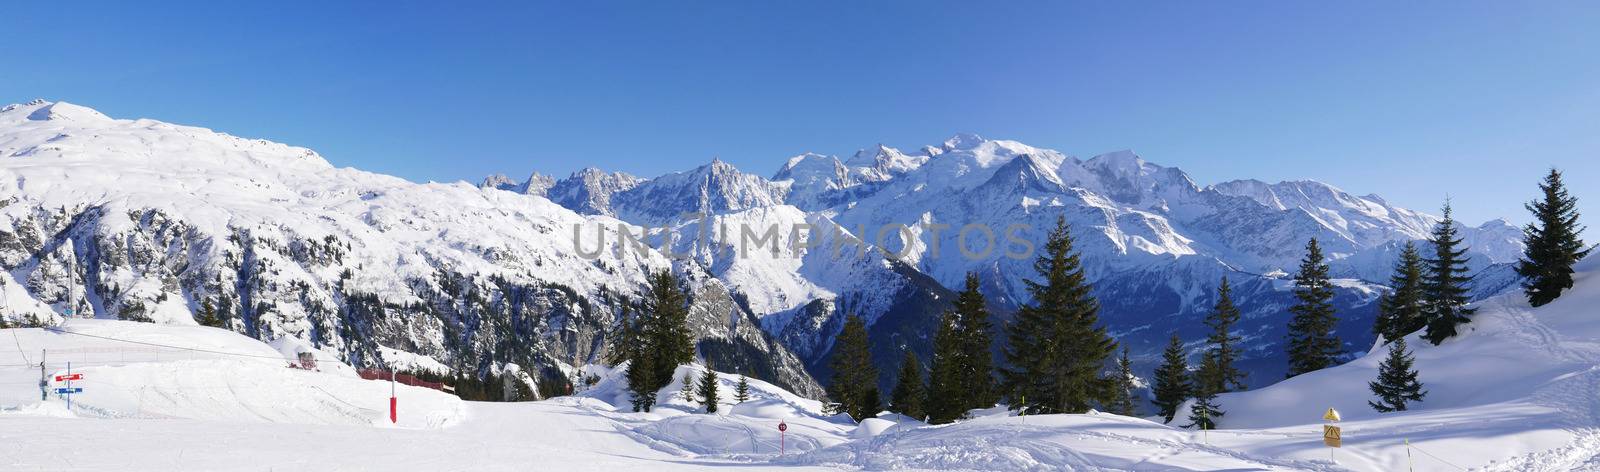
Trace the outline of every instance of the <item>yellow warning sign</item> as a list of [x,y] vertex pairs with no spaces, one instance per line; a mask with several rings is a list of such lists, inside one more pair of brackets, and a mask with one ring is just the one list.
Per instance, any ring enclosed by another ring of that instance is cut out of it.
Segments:
[[1323,439],[1326,446],[1337,448],[1341,446],[1341,429],[1339,426],[1331,425],[1324,425],[1324,432]]
[[1336,422],[1342,420],[1340,415],[1334,408],[1329,408],[1322,418],[1327,421],[1331,421]]

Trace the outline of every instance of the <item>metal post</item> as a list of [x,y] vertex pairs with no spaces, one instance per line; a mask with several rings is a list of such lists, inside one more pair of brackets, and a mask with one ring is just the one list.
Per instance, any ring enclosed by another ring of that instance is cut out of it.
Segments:
[[391,388],[390,411],[391,424],[397,424],[397,400],[395,382],[396,384],[396,372],[391,368]]
[[41,393],[41,401],[48,401],[48,390],[47,392],[48,383],[46,373],[46,361],[47,349],[41,349],[40,377],[39,386]]
[[69,362],[68,360],[66,372],[68,376],[66,383],[66,400],[67,410],[70,412],[72,408],[72,389],[71,391],[72,382],[70,377],[72,373],[70,360]]
[[1411,450],[1411,446],[1409,442],[1409,439],[1405,439],[1406,450],[1407,454],[1408,464],[1408,471],[1414,472],[1414,465],[1412,459]]

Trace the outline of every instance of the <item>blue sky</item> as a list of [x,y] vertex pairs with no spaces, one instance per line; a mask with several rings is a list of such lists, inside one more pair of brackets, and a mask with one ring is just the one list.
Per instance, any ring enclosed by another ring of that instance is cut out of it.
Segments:
[[272,3],[212,2],[185,4],[22,2],[9,5],[0,38],[0,103],[43,98],[85,104],[118,118],[147,117],[311,147],[336,163],[423,181],[476,180],[493,171],[521,177],[535,170],[560,176],[588,165],[649,176],[689,168],[719,157],[751,172],[769,176],[786,157],[806,151],[844,155],[879,142],[909,149],[967,131],[1086,156],[1130,147],[1154,163],[1182,167],[1203,185],[1236,178],[1321,180],[1360,194],[1377,193],[1405,206],[1431,211],[1449,194],[1464,220],[1528,219],[1520,204],[1535,195],[1534,184],[1550,164],[1564,168],[1587,210],[1600,207],[1600,9],[1597,2],[695,2],[438,4],[377,2]]

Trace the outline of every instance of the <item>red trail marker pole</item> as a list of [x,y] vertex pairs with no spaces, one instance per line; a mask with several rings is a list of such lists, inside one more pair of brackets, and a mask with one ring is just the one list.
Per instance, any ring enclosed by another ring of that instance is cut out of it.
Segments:
[[780,424],[778,426],[780,433],[780,456],[784,455],[786,451],[786,436],[787,424],[782,420],[780,420]]
[[397,400],[395,388],[395,372],[391,369],[391,388],[390,409],[390,415],[391,423],[393,424],[397,423]]

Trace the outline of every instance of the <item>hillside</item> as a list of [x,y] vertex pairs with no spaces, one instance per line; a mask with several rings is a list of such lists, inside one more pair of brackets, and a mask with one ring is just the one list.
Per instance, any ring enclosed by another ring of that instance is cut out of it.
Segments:
[[[1531,309],[1515,293],[1485,300],[1463,334],[1436,347],[1415,339],[1416,364],[1429,395],[1408,412],[1377,414],[1365,406],[1381,349],[1348,363],[1247,392],[1222,395],[1221,429],[1202,433],[1144,419],[1105,414],[1015,416],[1001,408],[975,411],[971,420],[933,427],[889,413],[859,423],[822,413],[822,404],[764,381],[751,380],[753,400],[737,405],[730,400],[737,375],[721,374],[722,412],[708,415],[679,396],[676,382],[656,392],[663,401],[652,413],[630,413],[620,371],[590,364],[581,369],[599,380],[572,396],[522,403],[467,403],[428,389],[399,386],[400,425],[388,426],[383,415],[390,384],[358,379],[336,361],[317,372],[289,369],[283,363],[305,346],[272,346],[218,329],[110,321],[71,320],[54,332],[33,328],[0,330],[16,349],[0,348],[0,437],[8,470],[55,470],[63,464],[86,469],[151,470],[258,470],[263,465],[325,469],[470,467],[476,470],[524,470],[531,464],[570,470],[1049,470],[1170,471],[1244,470],[1367,471],[1420,470],[1561,471],[1594,469],[1600,462],[1600,415],[1594,410],[1600,393],[1600,321],[1591,307],[1600,302],[1600,259],[1591,258],[1578,265],[1577,287],[1553,304]],[[36,353],[47,348],[51,375],[63,371],[68,360],[85,376],[71,413],[58,395],[38,401]],[[1332,451],[1321,443],[1320,416],[1330,406],[1342,412],[1344,447]],[[684,365],[674,378],[701,372],[701,365]],[[96,447],[84,450],[81,440],[93,435]],[[789,426],[785,435],[775,429],[780,420]]]

